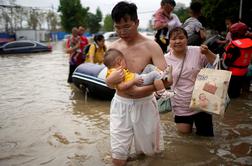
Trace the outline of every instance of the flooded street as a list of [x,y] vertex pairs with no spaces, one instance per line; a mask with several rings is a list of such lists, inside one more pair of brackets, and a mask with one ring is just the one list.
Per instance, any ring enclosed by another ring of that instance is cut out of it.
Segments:
[[[28,55],[14,55],[0,56],[0,90],[1,94],[0,105],[0,166],[35,166],[39,165],[52,166],[110,166],[109,123],[109,111],[110,101],[102,101],[88,97],[86,102],[84,94],[73,85],[69,85],[66,80],[68,73],[68,60],[66,55],[63,51],[63,43],[53,44],[53,52]],[[207,165],[211,166],[234,165],[252,165],[252,93],[248,94],[243,94],[242,97],[236,100],[232,100],[223,119],[215,115],[214,120],[215,138],[204,138],[193,135],[189,136],[178,135],[175,128],[171,113],[161,114],[162,123],[165,142],[165,151],[161,156],[140,158],[138,160],[129,162],[127,165],[132,166],[164,166],[168,165],[175,166],[199,166]]]

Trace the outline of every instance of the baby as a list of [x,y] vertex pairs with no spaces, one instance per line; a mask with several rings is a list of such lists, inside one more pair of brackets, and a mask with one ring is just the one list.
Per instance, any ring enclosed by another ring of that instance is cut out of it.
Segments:
[[129,88],[134,85],[138,86],[154,84],[156,91],[157,89],[156,94],[158,98],[167,99],[172,97],[176,94],[174,92],[168,91],[166,90],[164,85],[162,79],[167,79],[168,83],[172,81],[172,66],[168,66],[164,71],[162,71],[155,66],[151,64],[149,64],[146,66],[141,74],[133,73],[129,71],[126,67],[126,63],[123,55],[119,50],[115,49],[110,49],[105,53],[104,60],[104,64],[108,69],[107,73],[107,77],[120,66],[123,68],[125,77],[123,81],[116,85],[115,86],[116,89],[121,90],[125,90]]
[[[76,45],[80,43],[80,38],[78,29],[75,27],[72,29],[72,35],[70,39],[70,47],[72,48],[76,46]],[[80,50],[75,50],[78,52],[80,52]]]

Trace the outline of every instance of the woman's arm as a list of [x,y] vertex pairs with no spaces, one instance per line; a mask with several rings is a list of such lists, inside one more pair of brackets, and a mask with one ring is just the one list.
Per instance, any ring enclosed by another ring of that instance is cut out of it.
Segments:
[[88,54],[88,58],[89,56],[90,63],[94,63],[95,53],[95,48],[96,50],[95,46],[96,48],[95,44],[91,44]]
[[203,55],[204,53],[207,58],[209,63],[213,64],[216,58],[216,56],[211,50],[210,51],[206,45],[202,45],[200,46],[201,52]]
[[74,52],[75,51],[80,48],[80,42],[78,42],[74,47],[70,47],[68,43],[66,46],[66,53],[70,54]]

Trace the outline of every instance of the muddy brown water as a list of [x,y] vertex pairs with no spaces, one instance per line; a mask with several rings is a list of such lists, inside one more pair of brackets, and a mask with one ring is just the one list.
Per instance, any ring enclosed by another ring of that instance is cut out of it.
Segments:
[[[104,166],[111,165],[110,157],[109,134],[109,109],[110,101],[103,101],[88,97],[86,102],[84,93],[72,85],[67,84],[66,80],[68,72],[68,63],[66,54],[63,52],[62,43],[53,43],[53,53],[43,53],[27,55],[16,55],[0,56],[0,90],[1,94],[0,99],[0,166],[35,166],[39,165],[52,166]],[[185,136],[177,134],[171,113],[161,114],[162,125],[163,129],[165,144],[165,152],[159,156],[153,157],[141,157],[134,161],[129,162],[127,165],[132,166],[164,166],[168,165],[177,166],[199,166],[207,165],[211,166],[236,165],[252,165],[252,94],[246,93],[240,99],[232,100],[226,113],[224,119],[214,115],[215,138],[210,138],[198,137],[193,134],[189,136]]]

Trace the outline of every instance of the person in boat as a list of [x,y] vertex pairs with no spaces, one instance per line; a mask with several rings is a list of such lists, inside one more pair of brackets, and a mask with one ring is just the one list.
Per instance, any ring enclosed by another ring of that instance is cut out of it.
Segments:
[[122,67],[125,76],[123,81],[118,84],[115,85],[115,88],[119,90],[125,90],[135,85],[137,86],[141,86],[153,84],[156,90],[156,97],[164,99],[168,99],[174,96],[175,94],[174,92],[168,91],[166,90],[162,80],[167,79],[168,83],[172,81],[171,71],[172,73],[172,66],[168,66],[164,71],[162,71],[155,66],[151,64],[148,64],[144,69],[142,73],[138,74],[139,73],[134,73],[129,71],[126,66],[126,62],[122,52],[116,49],[109,49],[105,54],[104,60],[104,64],[108,69],[106,77],[108,77],[112,72],[116,70],[116,68]]
[[105,41],[104,36],[102,34],[98,34],[94,36],[94,41],[90,46],[89,50],[86,56],[87,56],[86,58],[86,62],[94,63],[103,64],[104,54],[106,50]]
[[[117,90],[111,102],[110,113],[110,141],[112,157],[112,161],[114,165],[125,165],[130,153],[130,148],[137,154],[153,155],[159,153],[163,150],[163,137],[161,133],[160,118],[157,106],[157,102],[153,92],[156,92],[154,85],[138,86],[133,86],[125,90]],[[114,48],[120,50],[123,54],[129,71],[137,73],[141,72],[147,64],[152,64],[156,66],[161,70],[165,70],[167,66],[162,50],[156,42],[142,35],[138,32],[139,20],[137,14],[137,6],[133,3],[122,1],[116,4],[112,10],[111,14],[115,29],[120,38],[112,43],[109,48]],[[105,81],[109,87],[114,88],[114,85],[122,82],[125,76],[123,69],[120,67],[108,76]],[[168,87],[169,83],[164,81],[165,86]],[[134,147],[132,143],[134,139]]]

